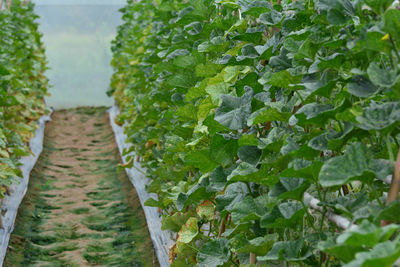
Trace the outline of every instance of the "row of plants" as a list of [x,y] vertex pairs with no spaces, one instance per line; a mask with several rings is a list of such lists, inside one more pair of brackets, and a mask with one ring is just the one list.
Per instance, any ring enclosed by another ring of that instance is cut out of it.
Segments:
[[5,8],[0,8],[0,197],[4,196],[9,185],[18,181],[18,176],[22,175],[18,167],[18,158],[30,155],[29,141],[33,136],[38,125],[37,121],[46,111],[44,97],[47,93],[48,81],[44,74],[46,67],[46,62],[40,34],[33,9],[33,4],[16,0],[9,0]]
[[[400,12],[398,4],[391,0],[299,0],[295,1],[237,0],[132,0],[122,9],[124,24],[119,27],[117,37],[113,43],[113,66],[115,70],[109,92],[122,110],[117,122],[124,124],[131,148],[127,153],[135,152],[125,167],[132,168],[134,160],[139,160],[151,182],[146,190],[158,194],[158,199],[149,199],[145,205],[158,207],[163,215],[163,229],[177,233],[175,245],[169,249],[171,266],[237,266],[270,264],[280,266],[392,266],[400,256],[400,205],[397,188],[384,181],[399,179],[399,170],[393,176],[400,140],[399,124],[400,120]],[[355,225],[344,231],[327,218],[328,212],[339,214]],[[306,193],[319,200],[320,211],[310,209]]]

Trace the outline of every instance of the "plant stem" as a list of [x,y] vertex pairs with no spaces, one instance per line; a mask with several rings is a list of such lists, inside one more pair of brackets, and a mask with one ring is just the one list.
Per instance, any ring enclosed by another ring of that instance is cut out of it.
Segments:
[[394,156],[393,154],[392,147],[390,139],[390,134],[388,134],[385,139],[387,148],[388,150],[389,158],[391,162],[394,162]]
[[389,39],[392,45],[396,55],[399,61],[400,61],[400,55],[394,42],[391,36],[389,36]]

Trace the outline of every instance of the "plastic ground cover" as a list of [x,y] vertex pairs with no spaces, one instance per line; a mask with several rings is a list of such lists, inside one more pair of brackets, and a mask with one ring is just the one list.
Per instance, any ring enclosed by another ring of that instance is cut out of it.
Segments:
[[0,216],[3,224],[3,229],[0,229],[0,266],[2,266],[6,254],[11,233],[13,232],[15,220],[17,215],[19,206],[23,198],[27,191],[30,174],[38,159],[43,149],[43,141],[44,137],[45,123],[50,120],[51,114],[46,116],[42,116],[39,121],[39,126],[35,133],[35,135],[30,141],[30,148],[33,154],[29,156],[23,157],[19,160],[21,166],[19,167],[23,174],[18,184],[12,184],[9,188],[10,194],[5,196],[2,202],[1,207],[2,211]]
[[[149,207],[144,205],[144,203],[147,199],[152,198],[157,199],[157,195],[149,193],[144,189],[149,182],[149,179],[142,174],[146,171],[141,168],[139,163],[135,162],[133,168],[125,168],[127,174],[130,180],[137,192],[146,218],[147,224],[157,257],[161,267],[170,266],[169,261],[169,247],[174,244],[173,237],[172,239],[173,234],[169,231],[165,231],[161,230],[161,222],[162,218],[156,207]],[[114,132],[116,141],[122,158],[123,163],[127,163],[126,159],[128,155],[123,155],[124,149],[130,148],[130,144],[126,143],[125,141],[127,137],[124,133],[124,127],[118,126],[115,122],[115,118],[119,113],[119,109],[117,106],[113,106],[109,111],[110,123]]]

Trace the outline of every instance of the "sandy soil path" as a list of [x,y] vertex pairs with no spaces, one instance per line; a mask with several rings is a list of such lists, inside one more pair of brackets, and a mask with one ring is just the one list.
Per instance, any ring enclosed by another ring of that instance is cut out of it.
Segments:
[[136,193],[123,171],[118,173],[117,167],[120,162],[120,158],[105,108],[80,108],[71,110],[54,111],[51,122],[47,124],[46,129],[44,150],[32,173],[28,193],[20,207],[15,230],[12,236],[4,266],[158,266],[141,207]]

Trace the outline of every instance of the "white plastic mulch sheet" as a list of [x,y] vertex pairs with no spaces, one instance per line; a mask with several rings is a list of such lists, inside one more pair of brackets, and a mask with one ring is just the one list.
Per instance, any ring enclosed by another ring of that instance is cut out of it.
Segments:
[[1,218],[3,225],[3,229],[0,229],[0,266],[2,266],[6,253],[11,233],[14,229],[14,224],[17,214],[19,206],[27,190],[30,174],[42,151],[44,135],[45,123],[50,120],[50,115],[41,117],[39,121],[39,128],[36,130],[35,135],[30,141],[30,148],[33,154],[33,155],[22,157],[19,161],[22,165],[19,167],[23,175],[18,184],[14,183],[9,188],[10,195],[6,195],[3,200],[1,205],[2,213]]
[[[135,167],[129,169],[125,169],[130,180],[137,192],[146,217],[147,224],[156,253],[161,267],[165,267],[169,266],[169,248],[174,242],[172,238],[172,233],[168,231],[161,231],[161,221],[162,217],[157,208],[153,207],[144,206],[144,202],[149,198],[157,199],[157,195],[146,192],[145,187],[149,182],[149,179],[142,174],[139,170],[143,170],[138,162],[135,162]],[[125,164],[127,155],[122,155],[124,148],[129,148],[130,144],[124,143],[127,137],[124,133],[124,128],[115,124],[115,117],[119,114],[119,110],[117,106],[113,106],[109,111],[111,125],[113,129],[118,146],[123,161]]]

